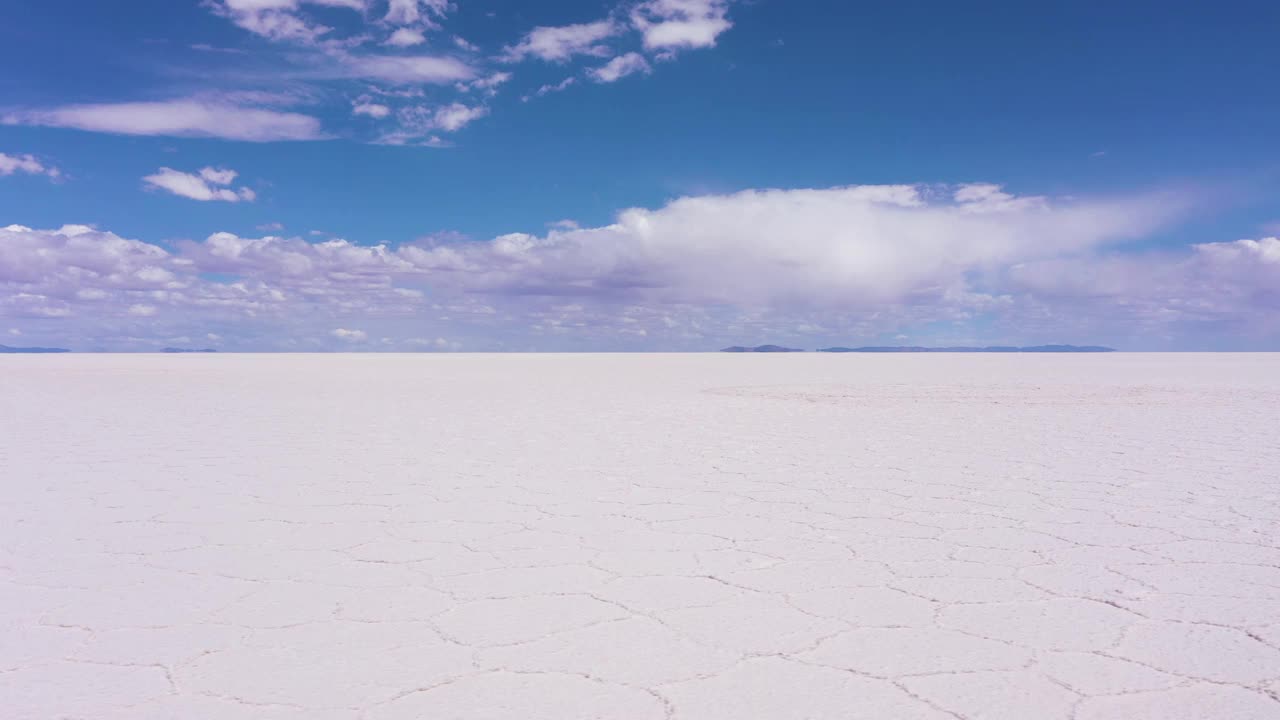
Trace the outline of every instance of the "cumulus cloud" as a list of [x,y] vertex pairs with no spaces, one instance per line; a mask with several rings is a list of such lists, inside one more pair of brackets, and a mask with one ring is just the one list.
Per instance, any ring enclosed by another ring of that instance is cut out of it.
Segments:
[[516,45],[505,48],[499,59],[508,62],[517,62],[531,57],[550,62],[564,62],[576,55],[604,56],[610,52],[601,42],[620,33],[623,28],[610,19],[594,22],[555,27],[540,26],[531,31]]
[[949,193],[926,186],[859,186],[821,190],[750,191],[731,195],[684,198],[658,210],[631,209],[622,213],[615,224],[605,227],[553,232],[543,237],[515,234],[476,244],[438,248],[415,261],[443,272],[456,272],[470,284],[512,293],[627,294],[668,301],[750,303],[794,302],[836,304],[895,301],[957,285],[971,272],[1031,258],[1066,253],[1108,242],[1139,237],[1166,221],[1176,206],[1159,197],[1063,202],[1037,197],[1016,198],[966,187]]
[[0,176],[7,176],[19,173],[38,175],[43,175],[55,180],[61,177],[61,171],[57,168],[43,163],[34,156],[29,154],[19,155],[10,155],[0,152]]
[[256,199],[256,194],[251,188],[245,187],[234,188],[230,187],[238,175],[235,170],[207,167],[195,173],[187,173],[163,167],[156,173],[143,178],[144,183],[151,188],[165,191],[178,196],[200,201],[218,201],[229,202],[252,201]]
[[150,136],[205,137],[257,142],[323,139],[324,135],[316,118],[292,112],[284,112],[217,100],[188,98],[165,101],[74,105],[42,110],[27,110],[8,113],[1,118],[5,124],[59,127],[118,134]]
[[[408,317],[423,308],[423,294],[416,289],[396,287],[386,268],[377,265],[378,250],[335,241],[310,245],[304,241],[267,238],[249,240],[221,232],[201,242],[180,243],[175,251],[86,226],[70,225],[50,231],[13,225],[0,229],[0,316],[18,320],[60,318],[68,323],[62,333],[78,332],[95,341],[123,323],[147,323],[128,326],[133,337],[168,329],[163,337],[206,334],[201,328],[216,325],[243,334],[247,328],[266,324],[278,333],[302,316],[324,322],[351,317]],[[212,280],[205,274],[223,272],[228,279]]]
[[642,33],[645,47],[651,50],[672,50],[690,48],[714,47],[718,37],[733,26],[727,18],[729,0],[647,0],[634,8],[631,14],[632,24]]
[[1280,311],[1280,238],[1217,242],[1155,252],[1129,250],[1126,242],[1152,235],[1187,211],[1187,198],[1163,193],[1072,199],[1015,195],[995,185],[914,185],[759,191],[681,198],[659,208],[624,210],[611,225],[584,228],[564,222],[542,235],[508,234],[485,241],[429,240],[393,246],[221,233],[164,248],[79,225],[44,231],[14,225],[0,230],[0,317],[83,319],[86,328],[106,317],[132,322],[188,323],[163,337],[204,335],[203,322],[226,328],[326,323],[316,332],[338,342],[331,329],[359,328],[373,338],[462,336],[470,347],[493,346],[495,337],[553,338],[560,348],[591,339],[591,347],[705,347],[723,338],[911,332],[916,327],[977,322],[1011,337],[1096,341],[1104,337],[1165,337],[1227,327],[1280,341]]
[[590,72],[591,77],[599,83],[611,83],[633,74],[651,72],[651,67],[642,55],[633,52],[613,58],[605,65],[595,69]]
[[385,285],[393,275],[411,275],[420,271],[399,253],[385,246],[361,246],[342,239],[336,239],[313,243],[297,238],[266,237],[260,238],[244,238],[232,233],[221,232],[212,234],[202,242],[181,242],[182,258],[201,271],[240,275],[290,286],[335,280],[358,285]]
[[123,238],[82,225],[68,225],[56,230],[39,230],[17,225],[0,228],[0,314],[12,317],[70,317],[74,306],[95,303],[111,293],[142,293],[165,289],[177,279],[169,269],[172,259],[169,253],[158,246]]

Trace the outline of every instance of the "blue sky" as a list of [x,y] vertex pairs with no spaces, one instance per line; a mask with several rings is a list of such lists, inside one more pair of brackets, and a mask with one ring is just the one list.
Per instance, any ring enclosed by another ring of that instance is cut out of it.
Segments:
[[0,228],[0,342],[124,351],[187,344],[237,350],[694,350],[739,343],[830,344],[1104,342],[1131,349],[1280,349],[1280,132],[1275,3],[1078,3],[1052,8],[1014,2],[879,4],[767,0],[677,0],[502,2],[479,0],[153,0],[107,3],[47,0],[6,4],[0,19]]

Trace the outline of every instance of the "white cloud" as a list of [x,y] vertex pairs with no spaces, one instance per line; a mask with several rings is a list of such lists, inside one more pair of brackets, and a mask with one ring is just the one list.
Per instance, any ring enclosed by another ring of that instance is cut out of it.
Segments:
[[[549,94],[563,91],[576,84],[579,80],[575,77],[571,76],[555,84],[546,84],[538,88],[532,95],[536,97],[541,97]],[[523,100],[529,100],[528,95]]]
[[164,190],[175,195],[201,201],[220,201],[229,202],[252,201],[256,198],[256,194],[251,188],[245,187],[234,189],[230,187],[238,175],[234,170],[208,167],[202,169],[196,174],[186,173],[164,167],[154,174],[143,178],[145,184],[153,188]]
[[238,173],[231,169],[207,167],[199,171],[200,178],[212,184],[219,185],[230,185],[238,177]]
[[497,88],[511,80],[514,74],[507,72],[497,72],[466,83],[458,83],[456,87],[460,92],[464,92],[474,90],[482,90],[490,96],[496,95]]
[[[386,12],[377,17],[372,15],[375,5],[382,4],[379,0],[206,0],[205,4],[218,15],[228,19],[241,28],[272,41],[285,42],[332,51],[360,45],[369,40],[369,31],[363,29],[363,23],[371,23],[374,29],[385,30],[387,26],[396,27],[383,43],[392,46],[407,47],[425,43],[424,30],[439,29],[439,20],[455,8],[451,0],[385,0]],[[323,7],[352,9],[351,19],[362,20],[356,32],[349,32],[352,22],[342,23],[348,32],[322,24],[312,11]]]
[[425,348],[442,352],[458,352],[462,347],[461,343],[455,342],[442,337],[438,337],[433,340],[424,338],[414,338],[408,341],[408,344],[415,347]]
[[150,136],[206,137],[259,142],[290,140],[315,140],[324,138],[318,119],[305,115],[193,98],[154,102],[133,102],[66,106],[54,109],[11,112],[3,117],[4,124],[61,127],[98,132]]
[[366,332],[359,330],[354,330],[342,328],[332,330],[331,335],[341,340],[354,343],[363,342],[369,337]]
[[339,239],[310,243],[298,238],[243,238],[231,233],[221,232],[210,236],[202,243],[183,243],[183,257],[202,270],[270,279],[278,283],[311,282],[318,278],[364,283],[370,280],[380,281],[393,274],[415,274],[417,269],[397,253],[384,246],[361,246]]
[[347,77],[375,80],[396,84],[445,84],[472,79],[476,72],[467,64],[455,58],[444,56],[414,56],[373,55],[369,56],[342,56],[341,63]]
[[391,109],[385,105],[365,101],[367,102],[358,102],[353,105],[352,111],[354,115],[362,115],[378,119],[385,118],[391,113]]
[[435,27],[434,18],[439,18],[444,16],[453,9],[453,3],[449,0],[389,0],[387,13],[384,19],[389,23],[401,25],[408,25],[421,23],[430,27]]
[[606,65],[592,70],[589,75],[599,83],[611,83],[633,74],[651,72],[651,67],[644,57],[638,53],[633,52],[613,58]]
[[414,144],[438,147],[445,146],[444,141],[431,134],[439,132],[456,132],[472,122],[487,115],[489,111],[485,106],[470,106],[456,102],[448,105],[434,108],[422,106],[413,106],[401,108],[397,113],[399,129],[382,137],[381,142],[392,145],[405,144]]
[[1028,304],[1042,315],[1064,323],[1083,318],[1095,327],[1112,327],[1117,335],[1150,334],[1167,337],[1178,331],[1192,329],[1200,334],[1233,341],[1261,336],[1280,342],[1280,239],[1270,238],[1199,244],[1188,249],[1147,251],[1135,253],[1091,252],[1018,264],[1008,269],[1007,288],[1031,300]]
[[1242,265],[1263,266],[1280,269],[1280,238],[1269,237],[1259,240],[1245,239],[1232,242],[1199,244],[1194,248],[1215,263],[1241,263]]
[[470,107],[460,103],[453,103],[447,106],[437,109],[433,118],[434,127],[447,132],[453,132],[458,130],[470,123],[488,114],[488,109],[484,107]]
[[452,143],[437,135],[425,135],[419,132],[404,130],[397,130],[382,135],[375,140],[374,144],[394,146],[441,148],[453,147]]
[[248,31],[274,41],[313,42],[332,29],[314,22],[301,15],[302,6],[309,5],[345,8],[357,11],[366,10],[366,0],[212,0],[211,6],[215,12],[229,19],[238,26]]
[[[542,347],[618,347],[632,341],[672,346],[714,347],[720,337],[792,337],[796,333],[909,335],[926,343],[928,328],[976,322],[971,330],[1034,339],[1099,342],[1129,338],[1197,337],[1213,331],[1280,341],[1280,239],[1268,237],[1150,252],[1129,250],[1124,243],[1153,234],[1189,209],[1188,197],[1161,193],[1070,199],[1017,195],[992,184],[954,187],[921,185],[758,191],[681,198],[656,209],[626,209],[609,225],[583,228],[564,222],[542,235],[507,234],[487,241],[429,240],[392,247],[281,237],[244,238],[226,232],[175,244],[171,250],[80,225],[39,231],[17,225],[0,229],[0,319],[62,318],[89,335],[109,317],[164,324],[166,337],[204,335],[210,326],[247,348],[245,338],[322,336],[341,343],[331,328],[367,333],[367,337],[459,337],[475,348],[493,348],[500,337],[532,345],[538,337],[563,339]],[[156,308],[153,316],[137,316],[134,306]]]
[[426,38],[422,31],[410,28],[399,28],[391,34],[385,42],[385,44],[397,47],[409,47],[419,45],[426,42]]
[[857,186],[824,190],[750,191],[731,195],[682,198],[659,210],[627,209],[612,226],[549,233],[545,238],[513,233],[485,243],[437,248],[411,259],[420,266],[458,274],[471,286],[500,292],[618,294],[670,302],[787,303],[843,305],[900,301],[962,285],[969,273],[1033,258],[1058,255],[1149,233],[1180,207],[1164,198],[1144,197],[1104,201],[1053,202],[1039,197],[1018,198],[970,187],[953,191],[962,199],[938,198],[938,190],[927,186]]
[[634,27],[642,33],[645,47],[652,50],[714,47],[719,36],[733,26],[727,18],[729,0],[648,0],[638,5],[632,12],[631,17]]
[[608,54],[608,48],[599,43],[604,40],[619,34],[622,28],[610,19],[596,22],[556,27],[540,26],[529,32],[518,44],[504,49],[500,59],[507,62],[517,62],[530,57],[552,62],[564,62],[576,55],[604,56]]
[[282,223],[276,222],[271,222],[256,226],[256,229],[263,232],[280,232],[286,228]]
[[53,179],[61,178],[61,171],[56,167],[44,165],[39,159],[30,154],[20,155],[8,155],[0,152],[0,176],[8,176],[17,173],[22,173],[36,175],[43,175]]

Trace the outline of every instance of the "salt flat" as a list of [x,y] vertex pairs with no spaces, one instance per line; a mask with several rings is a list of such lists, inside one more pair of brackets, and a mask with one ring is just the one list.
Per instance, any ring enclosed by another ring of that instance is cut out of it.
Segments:
[[1075,719],[1280,718],[1280,357],[1273,355],[942,355],[68,356],[0,358],[0,705],[7,720],[278,720],[612,719],[989,718]]

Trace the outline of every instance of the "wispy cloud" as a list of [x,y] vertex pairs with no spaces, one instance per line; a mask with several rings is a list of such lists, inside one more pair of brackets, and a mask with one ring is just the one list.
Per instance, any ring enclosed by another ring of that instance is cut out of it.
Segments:
[[455,58],[444,56],[366,55],[342,57],[341,66],[346,77],[383,81],[393,84],[448,84],[473,78],[477,72],[464,62]]
[[317,140],[325,137],[318,119],[307,115],[201,98],[182,98],[167,101],[111,103],[63,106],[58,108],[11,112],[2,117],[4,124],[58,127],[130,135],[216,138],[257,142],[293,140]]
[[642,54],[633,52],[613,58],[605,65],[590,71],[590,76],[596,81],[602,83],[611,83],[628,76],[638,73],[648,73],[653,70]]
[[392,145],[418,145],[432,147],[444,147],[449,145],[434,133],[452,133],[489,114],[489,109],[484,106],[471,106],[456,102],[438,107],[422,106],[410,106],[399,109],[396,114],[397,126],[395,130],[385,134],[380,139],[380,143]]
[[516,45],[505,48],[499,58],[505,62],[518,62],[530,57],[551,62],[565,62],[576,55],[603,56],[609,54],[609,49],[600,42],[621,33],[624,28],[610,19],[594,22],[555,27],[540,26],[533,29]]
[[55,180],[62,176],[61,171],[56,167],[46,164],[31,154],[15,155],[10,155],[0,152],[0,176],[7,176],[19,173],[34,175],[43,175]]
[[[216,138],[243,141],[317,140],[337,135],[381,143],[443,145],[447,143],[432,132],[455,132],[489,112],[473,98],[491,99],[512,83],[515,74],[494,66],[533,60],[572,65],[564,81],[520,90],[525,100],[565,89],[584,80],[610,84],[630,75],[652,72],[653,61],[671,58],[679,49],[714,46],[717,37],[732,25],[727,16],[731,0],[649,0],[617,4],[601,19],[566,25],[533,27],[515,43],[486,58],[478,47],[443,26],[458,4],[449,0],[203,0],[203,6],[249,33],[286,47],[279,49],[197,46],[204,50],[222,49],[240,56],[224,58],[229,64],[273,52],[269,71],[257,67],[248,75],[223,77],[223,85],[167,100],[110,102],[12,110],[0,116],[2,123],[58,127],[131,135]],[[234,77],[249,78],[257,90],[236,92],[225,87]],[[356,96],[369,96],[350,105],[350,114],[332,112]],[[376,128],[349,120],[350,115],[379,120]],[[423,100],[430,87],[430,122],[424,122]],[[433,51],[424,53],[410,50],[430,44]],[[319,117],[327,117],[331,127],[323,130]],[[604,64],[591,67],[590,58],[600,58]],[[309,109],[297,109],[302,98]]]
[[150,188],[162,190],[178,196],[200,201],[250,202],[256,199],[256,193],[248,187],[231,188],[238,175],[236,171],[223,168],[206,167],[195,173],[186,173],[164,167],[156,173],[143,178],[144,183]]
[[384,20],[389,23],[401,25],[421,24],[430,27],[437,27],[436,21],[454,9],[454,3],[450,0],[389,0],[388,7]]
[[306,18],[301,12],[304,5],[340,7],[358,11],[365,10],[366,0],[212,0],[210,6],[217,13],[227,18],[243,29],[268,39],[278,41],[313,42],[333,29]]
[[372,0],[208,0],[208,5],[217,14],[226,18],[242,29],[272,41],[303,45],[340,44],[351,35],[319,22],[309,10],[316,7],[349,9],[363,32],[390,32],[383,43],[402,46],[414,45],[424,41],[423,31],[439,29],[439,22],[456,6],[449,0],[387,0],[385,13],[375,18],[372,12],[376,3]]
[[480,90],[491,96],[495,94],[498,88],[511,80],[515,76],[509,72],[496,72],[469,82],[458,83],[457,88],[459,91],[466,92],[474,90]]
[[527,101],[532,97],[541,97],[550,94],[564,91],[578,83],[578,78],[574,76],[570,76],[557,83],[547,84],[542,85],[530,95],[524,96],[523,100]]
[[367,100],[362,100],[353,104],[352,111],[353,115],[361,115],[377,119],[384,118],[391,114],[391,109],[386,105],[371,102]]

